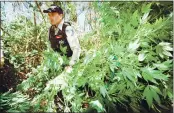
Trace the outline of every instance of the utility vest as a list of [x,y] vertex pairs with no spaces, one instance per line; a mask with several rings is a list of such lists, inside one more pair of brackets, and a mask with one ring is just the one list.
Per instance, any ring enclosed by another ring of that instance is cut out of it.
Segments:
[[71,57],[73,53],[68,42],[67,37],[65,30],[67,26],[71,26],[72,25],[68,22],[64,22],[63,27],[62,25],[62,30],[59,29],[58,34],[57,32],[55,36],[55,31],[54,26],[51,26],[49,30],[50,30],[49,33],[49,39],[51,46],[51,48],[55,51],[61,53],[59,54],[63,56],[64,55],[68,57]]

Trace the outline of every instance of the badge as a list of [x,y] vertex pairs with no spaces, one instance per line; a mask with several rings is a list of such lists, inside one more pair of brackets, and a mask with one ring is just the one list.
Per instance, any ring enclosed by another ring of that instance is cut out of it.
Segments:
[[55,37],[58,39],[63,37],[59,35],[58,35]]

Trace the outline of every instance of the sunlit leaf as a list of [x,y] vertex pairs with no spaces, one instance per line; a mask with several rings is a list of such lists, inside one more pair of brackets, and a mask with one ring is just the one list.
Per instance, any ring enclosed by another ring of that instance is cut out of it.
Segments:
[[135,40],[134,42],[130,42],[128,47],[128,51],[133,52],[135,52],[138,47],[140,46],[139,39]]
[[93,107],[96,109],[97,109],[98,112],[104,112],[106,110],[102,107],[104,106],[98,101],[100,100],[94,100],[96,101],[91,101],[90,103],[92,106]]

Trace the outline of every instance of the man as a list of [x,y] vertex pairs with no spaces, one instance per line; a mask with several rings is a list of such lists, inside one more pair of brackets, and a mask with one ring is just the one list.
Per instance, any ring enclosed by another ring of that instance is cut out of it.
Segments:
[[52,26],[50,27],[49,32],[49,40],[51,44],[52,49],[60,53],[60,55],[64,55],[70,58],[71,56],[71,58],[68,65],[65,68],[66,72],[67,70],[71,70],[72,67],[79,59],[80,54],[81,50],[78,38],[77,37],[74,30],[69,22],[64,22],[64,20],[63,15],[64,17],[63,11],[60,7],[55,5],[51,5],[51,7],[46,10],[42,11],[45,13],[48,13],[49,19]]
[[[60,55],[70,58],[69,64],[65,67],[65,71],[69,73],[72,69],[72,67],[79,59],[80,54],[81,50],[78,38],[77,37],[74,30],[69,22],[64,22],[64,20],[63,15],[64,17],[63,11],[61,8],[55,5],[51,5],[51,7],[46,10],[42,11],[45,13],[48,13],[49,21],[50,19],[51,26],[49,29],[49,39],[51,46],[53,50],[60,53]],[[63,87],[65,86],[60,84],[62,83],[58,81],[64,81],[65,83],[63,84],[66,84],[66,81],[64,80],[64,76],[67,74],[62,73],[54,79],[48,82],[47,86],[48,88],[50,84],[58,85],[62,85],[60,86]],[[60,98],[64,99],[63,98],[62,91],[59,91],[55,97],[55,104],[58,106],[59,110],[62,110],[61,103]]]

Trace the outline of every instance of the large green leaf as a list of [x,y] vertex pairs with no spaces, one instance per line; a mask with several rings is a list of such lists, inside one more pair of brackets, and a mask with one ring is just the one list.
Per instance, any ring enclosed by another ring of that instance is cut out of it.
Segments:
[[160,99],[158,94],[161,94],[161,92],[158,88],[158,87],[152,85],[148,85],[144,90],[143,94],[143,98],[145,98],[147,102],[149,107],[152,107],[153,103],[153,100],[157,102],[159,105],[160,103]]
[[152,94],[150,90],[149,86],[147,86],[144,91],[143,94],[143,98],[146,98],[146,100],[148,104],[149,107],[152,107],[152,103],[153,99]]
[[151,3],[147,4],[143,4],[142,8],[141,9],[142,13],[146,13],[150,11],[151,9],[150,10],[151,4]]
[[142,70],[142,74],[143,78],[147,81],[150,81],[154,83],[158,84],[154,78],[153,77],[149,70],[151,69],[149,68],[150,69],[146,68],[143,68]]
[[165,71],[166,70],[170,70],[172,66],[172,60],[169,60],[165,61],[161,63],[156,63],[152,64],[155,66],[153,67],[156,67],[160,70]]
[[173,51],[173,50],[170,45],[172,44],[165,42],[161,42],[155,47],[156,49],[157,55],[158,53],[160,57],[163,58],[164,58],[164,56],[172,57],[172,54],[168,51]]
[[99,112],[104,112],[105,110],[103,106],[99,101],[100,100],[94,100],[96,101],[92,101],[91,100],[90,105],[94,108]]
[[107,91],[105,87],[103,86],[100,87],[100,92],[103,96],[104,97],[107,95]]
[[140,45],[139,39],[135,40],[134,42],[130,42],[128,47],[128,51],[131,52],[135,52],[136,50]]
[[142,69],[142,74],[143,78],[147,81],[150,81],[156,83],[156,82],[155,78],[156,79],[167,81],[168,80],[168,76],[163,74],[158,70],[153,70],[152,68],[148,67]]

